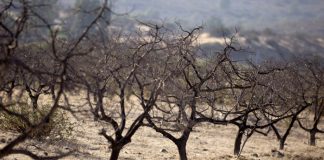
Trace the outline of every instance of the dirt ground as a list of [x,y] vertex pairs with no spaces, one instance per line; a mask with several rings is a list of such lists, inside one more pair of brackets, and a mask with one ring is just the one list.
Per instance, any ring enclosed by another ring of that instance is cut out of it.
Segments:
[[[283,158],[272,157],[272,150],[277,150],[279,145],[273,133],[266,137],[259,134],[255,134],[250,138],[245,147],[240,158],[233,156],[233,146],[237,128],[231,125],[227,126],[219,126],[207,124],[201,124],[195,128],[190,137],[187,147],[188,158],[193,160],[196,159],[209,160],[230,159],[250,159],[259,160],[283,159],[306,160],[324,160],[324,135],[317,135],[317,146],[314,147],[307,145],[308,137],[307,133],[295,128],[288,139],[284,150],[279,152],[285,153]],[[94,122],[90,112],[77,113],[78,120],[71,116],[71,121],[75,123],[73,136],[65,141],[59,142],[49,142],[39,145],[39,142],[29,141],[21,147],[34,151],[36,150],[39,155],[54,155],[61,152],[65,152],[74,150],[75,152],[62,159],[69,160],[94,160],[109,159],[110,153],[109,144],[103,137],[97,134],[105,124]],[[131,143],[126,146],[121,152],[120,159],[125,160],[165,160],[178,159],[177,148],[172,142],[165,138],[160,134],[151,129],[143,126],[134,136]],[[14,155],[5,158],[5,160],[28,160],[28,157],[20,155]],[[9,141],[12,134],[0,132],[0,138]],[[0,142],[0,147],[4,146],[6,142]],[[33,145],[38,144],[38,149]]]

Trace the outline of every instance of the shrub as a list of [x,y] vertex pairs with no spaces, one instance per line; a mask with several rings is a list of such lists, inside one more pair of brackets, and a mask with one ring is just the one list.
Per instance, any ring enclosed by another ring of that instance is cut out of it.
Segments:
[[[50,121],[42,127],[38,128],[33,132],[29,136],[29,138],[39,140],[50,140],[55,141],[62,140],[71,136],[74,128],[74,123],[70,123],[67,113],[63,111],[58,109],[54,113],[51,117]],[[51,108],[51,106],[47,105],[42,106],[37,109],[33,109],[32,106],[24,103],[25,104],[17,104],[12,106],[8,109],[13,112],[20,114],[27,118],[33,125],[39,123],[42,119],[48,112]],[[22,133],[29,129],[27,123],[22,119],[4,112],[0,112],[0,130],[7,131],[15,133]]]

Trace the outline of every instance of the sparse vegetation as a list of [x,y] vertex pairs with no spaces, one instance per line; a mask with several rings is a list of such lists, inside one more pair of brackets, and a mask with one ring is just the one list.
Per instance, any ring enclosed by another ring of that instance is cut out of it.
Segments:
[[[289,138],[297,137],[305,131],[309,134],[309,145],[315,146],[324,142],[318,139],[319,134],[323,133],[324,99],[324,67],[318,58],[297,56],[281,62],[275,59],[255,62],[250,59],[236,59],[245,52],[240,43],[238,34],[225,34],[223,48],[209,53],[199,43],[199,37],[203,31],[203,27],[187,28],[178,23],[174,26],[137,21],[139,28],[135,31],[122,31],[109,26],[113,12],[109,0],[104,0],[94,4],[89,11],[85,8],[87,1],[80,1],[77,12],[69,15],[75,16],[75,21],[55,23],[53,16],[59,13],[44,13],[43,7],[50,8],[48,12],[55,12],[55,0],[48,4],[27,0],[2,0],[0,4],[0,77],[0,130],[9,137],[1,138],[0,159],[20,154],[36,159],[58,159],[68,156],[77,157],[83,150],[77,139],[87,137],[100,139],[100,147],[95,143],[87,143],[94,150],[110,154],[109,158],[113,160],[120,159],[120,155],[128,152],[128,146],[138,145],[139,134],[143,144],[155,141],[167,141],[175,151],[165,148],[160,149],[161,154],[175,154],[182,160],[194,157],[190,152],[197,154],[212,152],[209,147],[216,150],[227,144],[233,149],[233,155],[223,154],[217,157],[224,159],[248,159],[248,157],[299,158],[311,159],[324,158],[322,152],[319,156],[294,153],[289,149],[299,148],[290,144]],[[271,141],[271,137],[276,137],[280,144],[271,144],[268,152],[264,153],[255,148],[261,147],[260,140]],[[42,144],[45,140],[62,141],[54,152],[50,146]],[[232,145],[219,139],[222,144],[216,144],[215,139],[220,138],[233,141]],[[257,141],[258,146],[250,146],[250,141]],[[74,31],[68,26],[81,26]],[[73,127],[75,123],[80,124],[81,129]],[[74,142],[66,140],[73,135]],[[232,8],[226,5],[226,1],[222,1],[225,8]],[[188,146],[195,141],[197,146]],[[254,154],[253,147],[260,152]],[[251,148],[247,151],[243,149],[247,146]],[[204,158],[214,158],[207,154]],[[84,17],[87,24],[81,23]],[[316,151],[324,149],[317,146]],[[157,150],[151,154],[159,154]]]
[[[70,121],[66,113],[60,109],[55,111],[53,115],[49,121],[41,127],[38,128],[28,135],[30,139],[35,139],[41,141],[45,140],[49,142],[60,141],[69,138],[72,134],[74,128],[74,124]],[[50,106],[47,105],[40,107],[36,110],[33,109],[32,106],[26,103],[19,103],[12,106],[8,107],[8,110],[12,113],[16,113],[23,116],[28,119],[29,123],[36,124],[42,121],[42,118],[49,112]],[[28,131],[30,126],[25,121],[20,118],[9,113],[1,112],[0,115],[0,130],[3,132],[23,133]]]

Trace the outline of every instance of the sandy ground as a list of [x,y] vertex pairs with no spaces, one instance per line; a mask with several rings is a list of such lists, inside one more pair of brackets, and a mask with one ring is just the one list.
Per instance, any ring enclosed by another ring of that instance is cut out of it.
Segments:
[[[38,155],[53,155],[56,153],[77,150],[72,154],[62,159],[67,160],[76,160],[80,159],[89,160],[94,160],[109,159],[110,152],[109,145],[105,139],[101,136],[97,134],[105,124],[94,122],[91,114],[87,112],[77,114],[78,119],[71,117],[71,121],[75,123],[75,129],[72,137],[63,142],[49,143],[43,143],[39,145],[39,142],[29,141],[20,147],[31,149],[33,151],[37,150]],[[223,159],[239,159],[233,156],[233,151],[234,139],[236,134],[237,128],[231,125],[227,126],[218,126],[207,124],[202,124],[194,129],[187,145],[188,159],[195,159],[214,160]],[[178,159],[176,146],[170,141],[158,133],[151,129],[143,126],[134,136],[131,143],[126,146],[121,152],[120,159],[125,160],[139,160],[143,159],[152,160],[161,160]],[[317,135],[317,146],[313,147],[307,145],[308,137],[307,133],[295,128],[288,140],[284,152],[285,157],[279,159],[310,160],[315,159],[320,160],[324,159],[324,135]],[[266,137],[258,134],[254,134],[247,143],[240,159],[278,159],[272,156],[271,150],[278,149],[279,144],[272,133]],[[5,160],[27,160],[31,158],[20,155],[14,155],[5,158]],[[12,134],[0,132],[0,138],[9,141]],[[38,149],[32,144],[38,144],[39,147],[45,150]],[[6,142],[0,142],[0,147],[4,146]]]

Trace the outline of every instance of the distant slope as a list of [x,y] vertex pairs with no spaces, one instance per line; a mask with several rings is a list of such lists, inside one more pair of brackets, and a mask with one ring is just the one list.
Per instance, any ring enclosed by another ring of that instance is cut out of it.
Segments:
[[[290,61],[296,57],[311,57],[315,56],[319,60],[324,61],[324,37],[318,36],[311,36],[304,34],[280,34],[264,32],[254,31],[250,31],[238,35],[239,43],[240,47],[245,51],[235,54],[234,53],[234,57],[241,59],[248,59],[252,60],[256,62],[260,62],[271,59],[276,60]],[[218,50],[223,48],[222,44],[218,42],[214,43],[208,43],[202,45],[204,49],[214,50]]]
[[[136,25],[135,19],[145,21],[162,22],[172,27],[176,21],[181,23],[184,27],[189,28],[202,24],[206,27],[205,31],[210,33],[210,35],[217,36],[222,35],[222,30],[216,28],[229,29],[229,32],[233,32],[235,27],[239,27],[240,35],[246,39],[242,44],[249,52],[253,52],[252,56],[254,60],[260,61],[266,58],[283,59],[290,59],[296,55],[301,56],[317,55],[324,61],[324,0],[228,0],[136,0],[114,0],[113,9],[116,13],[122,13],[129,12],[129,16],[115,16],[114,21],[110,24],[116,28],[121,27],[128,32],[136,29]],[[213,49],[222,46],[213,42],[212,44],[204,44],[205,48]],[[73,6],[73,0],[66,1],[60,0],[61,3],[67,6]]]
[[114,5],[115,9],[118,11],[128,11],[132,10],[131,15],[140,19],[152,20],[181,21],[190,25],[199,25],[203,23],[209,23],[216,20],[222,22],[227,26],[234,26],[258,30],[266,28],[271,28],[281,32],[289,33],[294,32],[306,32],[316,34],[324,32],[324,0],[257,0],[242,0],[238,1],[230,0],[200,0],[202,1],[193,0],[117,0]]

